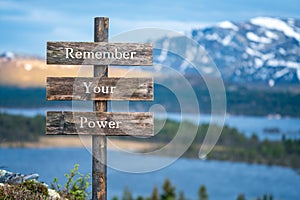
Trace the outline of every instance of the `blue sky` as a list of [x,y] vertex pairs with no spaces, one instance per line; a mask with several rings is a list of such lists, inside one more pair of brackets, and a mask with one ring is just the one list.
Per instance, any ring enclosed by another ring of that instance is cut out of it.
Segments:
[[152,1],[142,0],[138,1],[132,0],[109,0],[105,1],[99,0],[83,1],[69,0],[71,1],[55,0],[48,1],[38,0],[0,0],[0,25],[1,29],[0,46],[0,52],[9,51],[45,56],[45,51],[46,41],[93,41],[93,18],[96,16],[108,16],[110,19],[110,36],[126,31],[138,28],[152,27],[170,29],[176,31],[186,31],[194,27],[201,27],[210,25],[225,20],[238,21],[247,20],[253,17],[260,16],[292,17],[300,19],[300,8],[299,0],[190,0],[150,0]]

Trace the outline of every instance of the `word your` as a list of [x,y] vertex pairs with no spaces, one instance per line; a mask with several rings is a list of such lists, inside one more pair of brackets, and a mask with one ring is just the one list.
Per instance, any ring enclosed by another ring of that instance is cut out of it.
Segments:
[[[117,87],[111,86],[96,86],[92,88],[92,91],[95,93],[102,93],[107,94],[111,93],[111,94],[115,91],[113,90]],[[90,90],[91,88],[92,82],[88,82],[90,83],[88,85],[87,82],[83,82],[84,87],[85,89],[85,93],[90,94]]]
[[84,117],[80,117],[80,128],[84,128],[84,124],[86,127],[86,124],[88,128],[92,128],[99,127],[101,129],[109,128],[110,129],[116,129],[120,127],[120,124],[123,122],[115,121],[108,121],[106,120],[102,121],[98,121],[88,120],[88,118]]
[[119,52],[117,48],[112,52],[108,51],[109,52],[102,51],[104,52],[96,51],[78,51],[78,50],[74,52],[74,49],[72,48],[65,48],[66,56],[66,58],[70,58],[75,59],[73,58],[80,59],[120,59],[133,59],[137,52]]

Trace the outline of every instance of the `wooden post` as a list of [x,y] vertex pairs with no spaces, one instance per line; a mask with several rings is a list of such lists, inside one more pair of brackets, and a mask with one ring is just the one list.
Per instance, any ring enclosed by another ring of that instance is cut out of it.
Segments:
[[[47,134],[57,135],[58,134],[68,135],[73,134],[85,134],[92,135],[92,200],[107,200],[107,146],[106,135],[129,135],[129,134],[153,136],[153,113],[107,113],[107,100],[153,100],[153,80],[148,78],[124,78],[120,83],[118,78],[108,78],[108,64],[128,66],[128,65],[143,66],[147,65],[152,67],[153,59],[153,53],[152,44],[128,43],[108,43],[108,33],[109,19],[105,17],[96,17],[94,23],[94,42],[47,42],[47,64],[76,65],[94,65],[94,78],[80,77],[82,78],[66,77],[53,77],[47,79],[47,100],[94,100],[94,112],[63,112],[59,111],[47,112],[47,121],[46,126]],[[107,89],[100,94],[100,87],[103,83],[105,87],[111,87],[111,94],[107,93]],[[94,87],[93,93],[89,91],[90,85]],[[84,85],[83,81],[89,81],[89,86]],[[105,52],[104,57],[101,52]],[[100,86],[99,81],[102,83]]]
[[[107,165],[106,167],[107,159],[107,143],[106,136],[97,136],[93,135],[92,138],[92,196],[92,200],[107,200]],[[94,42],[108,42],[108,33],[109,19],[104,17],[96,17],[94,23]],[[94,77],[108,77],[108,65],[94,65]],[[107,112],[107,101],[95,101],[94,106],[94,111]]]

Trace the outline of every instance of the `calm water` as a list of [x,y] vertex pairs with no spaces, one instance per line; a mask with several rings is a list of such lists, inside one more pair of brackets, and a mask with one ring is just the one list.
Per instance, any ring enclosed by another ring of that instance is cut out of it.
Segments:
[[[181,190],[191,199],[196,199],[197,192],[200,185],[206,185],[211,200],[235,200],[238,193],[245,193],[248,198],[253,197],[261,196],[265,193],[272,193],[276,199],[289,200],[295,200],[300,199],[300,192],[299,188],[300,182],[300,175],[291,169],[279,167],[274,167],[259,165],[251,165],[239,163],[180,159],[168,167],[155,172],[140,174],[133,174],[121,172],[108,168],[108,199],[110,199],[115,195],[121,196],[123,190],[126,186],[132,191],[134,195],[150,195],[153,187],[157,185],[160,189],[166,177],[169,178],[176,187],[178,191]],[[91,173],[91,156],[87,150],[83,148],[34,149],[18,149],[0,148],[0,162],[1,168],[17,172],[28,173],[40,173],[40,180],[49,184],[56,175],[63,183],[64,178],[63,174],[69,171],[75,163],[79,163],[81,173]],[[109,151],[108,155],[108,159],[116,157],[122,160],[130,159],[127,155],[114,151]],[[148,161],[144,161],[144,165],[150,164],[150,162],[159,162],[164,157],[151,157]],[[137,158],[135,162],[126,163],[126,165],[136,165],[140,164]]]
[[[300,118],[269,118],[265,117],[243,116],[237,116],[227,115],[225,119],[225,124],[231,127],[235,127],[236,128],[250,138],[254,132],[261,139],[277,140],[281,140],[283,133],[287,138],[296,139],[300,139]],[[200,116],[200,123],[210,123],[210,115],[204,115],[206,114]],[[180,121],[181,119],[180,115],[175,113],[169,113],[168,118],[173,120]],[[195,122],[195,118],[193,114],[187,116],[186,120],[191,122]],[[267,129],[276,129],[280,132],[276,133],[270,133],[264,130]]]
[[[280,140],[283,134],[288,138],[297,139],[295,138],[300,138],[300,118],[278,118],[280,119],[263,117],[243,116],[235,116],[227,115],[225,119],[225,124],[231,127],[234,127],[245,134],[245,135],[250,137],[253,133],[257,134],[260,139]],[[28,116],[34,116],[38,114],[41,115],[45,115],[47,108],[33,109],[16,109],[0,108],[0,113],[2,112],[13,114],[18,114]],[[181,115],[176,113],[168,113],[168,118],[177,121],[181,121]],[[200,118],[200,123],[209,123],[210,119],[210,115],[203,114]],[[195,120],[195,115],[191,114],[186,116],[185,120],[196,123]],[[266,129],[277,129],[280,133],[269,133],[263,130]],[[162,118],[162,115],[156,114],[155,115],[156,118]],[[48,110],[56,110],[52,108]],[[59,110],[65,110],[60,108]]]
[[[203,184],[207,186],[210,199],[215,200],[235,200],[238,193],[245,193],[247,198],[261,196],[265,193],[272,193],[277,199],[288,200],[300,200],[300,175],[291,169],[278,167],[272,167],[260,165],[251,165],[239,163],[180,159],[168,167],[155,172],[142,174],[131,174],[118,171],[112,169],[108,169],[108,196],[110,200],[114,194],[120,196],[126,186],[136,195],[150,195],[154,186],[161,187],[165,179],[169,178],[173,184],[177,186],[177,191],[183,190],[186,196],[193,200],[197,198],[196,197],[199,186]],[[83,173],[91,173],[91,155],[86,149],[76,148],[40,149],[14,149],[0,148],[0,167],[11,171],[25,173],[40,173],[40,180],[49,184],[56,175],[62,183],[64,179],[63,174],[68,172],[76,163],[80,163],[80,171]],[[225,122],[228,126],[235,127],[249,137],[254,133],[258,134],[260,139],[268,138],[275,140],[281,139],[282,133],[291,138],[300,138],[300,119],[280,118],[282,119],[270,119],[263,117],[227,116]],[[130,155],[114,151],[109,151],[108,159],[115,160],[120,160],[120,164],[137,166],[150,165],[154,162],[160,162],[163,157],[151,157],[144,159],[136,155],[133,159]],[[37,114],[45,115],[45,108],[32,110],[30,109],[0,109],[0,112],[4,112],[12,114],[21,114],[27,116],[34,116]],[[268,134],[264,132],[264,128],[277,128],[281,132],[274,134]],[[167,118],[179,121],[181,120],[180,115],[169,113]],[[210,116],[201,114],[200,123],[206,123],[210,121]],[[194,115],[189,115],[185,120],[196,123]],[[156,115],[158,118],[162,116]]]

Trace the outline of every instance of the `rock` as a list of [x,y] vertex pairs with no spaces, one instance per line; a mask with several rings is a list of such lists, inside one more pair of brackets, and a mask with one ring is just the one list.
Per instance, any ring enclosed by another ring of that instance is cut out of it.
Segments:
[[60,194],[56,191],[52,189],[49,189],[48,187],[48,191],[49,199],[52,200],[57,200],[61,199]]
[[18,173],[15,173],[4,170],[0,170],[0,183],[4,183],[15,184],[20,183],[24,181],[31,180],[37,181],[38,183],[37,179],[39,178],[39,174],[30,174],[26,175]]
[[23,182],[28,180],[32,180],[36,183],[41,183],[46,187],[48,191],[48,195],[47,200],[60,200],[62,199],[59,193],[56,191],[52,189],[48,188],[48,185],[44,183],[38,181],[39,175],[37,174],[30,174],[26,175],[18,173],[10,172],[5,170],[1,170],[0,168],[0,187],[10,187],[11,185],[15,185]]

